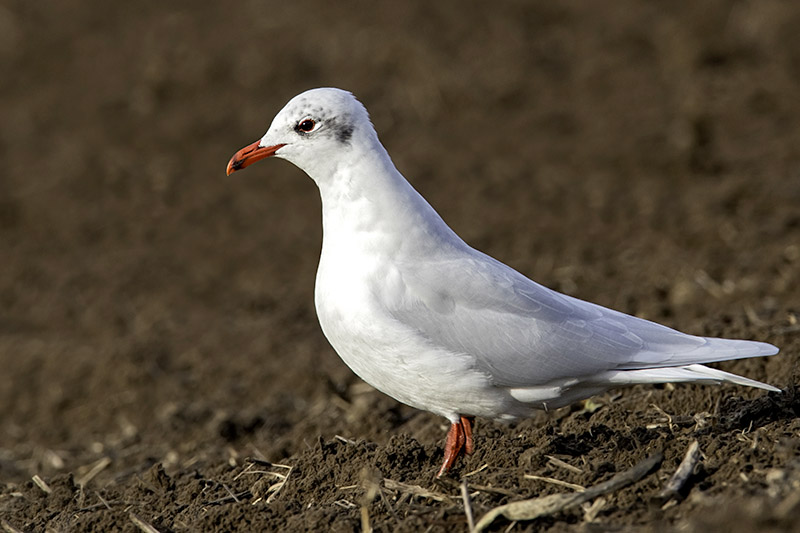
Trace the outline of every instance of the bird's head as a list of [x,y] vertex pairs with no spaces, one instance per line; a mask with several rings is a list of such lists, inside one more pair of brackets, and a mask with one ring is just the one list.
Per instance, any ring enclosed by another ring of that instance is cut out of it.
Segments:
[[365,143],[377,138],[365,107],[349,92],[334,88],[316,88],[293,97],[275,117],[267,132],[262,138],[238,151],[230,160],[227,167],[228,175],[262,159],[273,156],[288,160],[315,179],[320,165],[334,166],[343,153],[350,151],[356,143]]

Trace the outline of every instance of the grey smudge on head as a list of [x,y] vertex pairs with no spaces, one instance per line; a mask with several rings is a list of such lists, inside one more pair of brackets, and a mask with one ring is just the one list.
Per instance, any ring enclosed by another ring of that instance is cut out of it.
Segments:
[[336,137],[339,142],[343,144],[348,144],[352,136],[354,128],[351,124],[346,123],[339,125],[337,123],[336,133]]
[[[330,131],[325,135],[332,135],[341,143],[346,145],[350,143],[354,130],[354,126],[352,123],[352,117],[347,114],[339,116],[331,116],[328,109],[310,102],[306,99],[298,100],[299,108],[305,111],[297,115],[307,117],[326,124]],[[294,130],[301,135],[307,134],[300,130],[299,122],[294,126]]]

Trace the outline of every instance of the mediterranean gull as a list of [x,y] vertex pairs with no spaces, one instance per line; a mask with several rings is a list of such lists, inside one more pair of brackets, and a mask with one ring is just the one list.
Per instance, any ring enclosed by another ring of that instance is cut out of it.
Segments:
[[364,106],[349,92],[333,88],[317,88],[297,95],[277,114],[264,137],[234,154],[227,166],[228,175],[268,156],[286,159],[307,173],[318,185],[322,202],[323,241],[315,288],[315,304],[321,329],[342,360],[367,383],[402,403],[446,417],[451,423],[439,476],[448,471],[461,453],[473,452],[472,425],[474,416],[507,421],[532,415],[532,410],[558,408],[615,387],[646,383],[685,382],[731,383],[780,392],[773,386],[708,367],[704,363],[777,354],[777,347],[763,342],[698,337],[553,291],[531,280],[510,267],[467,245],[398,171],[380,142]]

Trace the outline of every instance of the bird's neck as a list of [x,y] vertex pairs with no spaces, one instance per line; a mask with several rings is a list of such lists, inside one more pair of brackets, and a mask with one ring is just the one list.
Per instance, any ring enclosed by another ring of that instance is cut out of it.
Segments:
[[350,160],[350,164],[337,166],[327,179],[318,181],[322,200],[323,218],[323,249],[332,245],[360,248],[362,252],[374,250],[376,254],[390,249],[395,255],[431,253],[438,249],[462,245],[463,241],[451,230],[436,212],[397,170],[382,145],[378,141],[370,150],[363,150]]

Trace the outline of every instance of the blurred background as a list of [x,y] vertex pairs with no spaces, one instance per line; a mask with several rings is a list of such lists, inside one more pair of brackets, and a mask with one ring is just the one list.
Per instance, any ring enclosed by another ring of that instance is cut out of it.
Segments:
[[[366,105],[383,142],[400,170],[466,241],[552,288],[697,334],[745,336],[777,343],[797,353],[797,337],[791,334],[800,306],[800,4],[778,0],[690,2],[433,2],[199,1],[73,2],[5,0],[0,4],[0,464],[0,481],[16,481],[73,470],[111,453],[115,463],[97,479],[114,479],[150,458],[180,469],[202,457],[218,460],[257,449],[272,461],[291,455],[318,437],[339,433],[386,442],[389,430],[414,417],[413,435],[436,444],[441,421],[415,413],[364,389],[325,342],[315,319],[312,294],[321,237],[319,196],[312,181],[285,161],[268,161],[226,178],[225,165],[235,151],[260,137],[284,102],[309,87],[334,86],[350,90]],[[726,367],[783,386],[797,379],[796,357]]]

